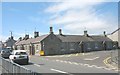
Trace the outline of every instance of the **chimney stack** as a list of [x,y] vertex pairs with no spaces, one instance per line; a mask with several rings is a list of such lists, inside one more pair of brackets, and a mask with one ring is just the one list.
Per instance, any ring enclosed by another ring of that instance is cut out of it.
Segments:
[[25,40],[29,39],[29,35],[26,34],[24,38],[24,40]]
[[22,37],[19,37],[19,40],[22,41]]
[[84,31],[84,36],[88,37],[87,30]]
[[53,27],[50,27],[50,34],[53,34]]
[[107,36],[106,33],[106,31],[103,32],[103,33],[105,37]]
[[12,37],[11,35],[11,39],[14,39],[13,35]]
[[35,30],[34,34],[34,38],[39,37],[39,32],[36,32]]
[[59,35],[62,35],[62,29],[59,29]]

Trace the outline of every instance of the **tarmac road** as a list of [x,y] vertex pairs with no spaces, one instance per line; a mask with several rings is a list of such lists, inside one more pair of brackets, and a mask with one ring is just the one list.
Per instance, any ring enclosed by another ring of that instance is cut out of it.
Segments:
[[[40,73],[60,73],[65,74],[74,75],[74,73],[89,73],[87,74],[92,73],[118,73],[118,70],[110,68],[107,64],[106,66],[106,63],[103,62],[107,60],[106,59],[111,56],[111,52],[114,52],[114,50],[110,50],[112,51],[99,51],[86,53],[82,54],[84,53],[71,54],[65,55],[47,56],[30,56],[30,61],[28,65],[20,65],[35,72]],[[1,65],[1,60],[0,63]]]
[[106,65],[103,61],[108,57],[110,57],[110,55],[111,51],[101,51],[97,52],[93,52],[84,54],[72,54],[68,55],[56,56],[30,56],[30,64],[28,65],[21,65],[36,72],[41,73],[64,73],[68,74],[75,73],[116,73],[119,71],[110,68],[107,66]]

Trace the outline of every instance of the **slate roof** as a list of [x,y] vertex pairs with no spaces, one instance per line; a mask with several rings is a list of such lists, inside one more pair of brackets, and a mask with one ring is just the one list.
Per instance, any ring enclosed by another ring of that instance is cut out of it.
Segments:
[[16,45],[19,45],[24,44],[26,40],[21,40],[23,41],[18,41],[14,44]]
[[31,40],[32,43],[36,43],[41,41],[49,35],[48,33],[47,35],[43,35],[38,37]]
[[60,36],[62,35],[57,35],[58,39],[59,37],[61,41],[62,39],[62,42],[73,42],[86,41],[93,41],[91,40],[90,40],[84,36],[78,35],[64,35]]
[[16,46],[20,41],[20,39],[16,41],[15,44]]
[[[74,42],[87,41],[113,41],[107,37],[103,36],[98,35],[100,36],[89,36],[87,37],[83,35],[55,35],[63,42]],[[15,43],[16,45],[27,44],[33,43],[37,43],[41,41],[49,35],[48,33],[47,35],[43,35],[36,38],[31,38],[26,40],[18,41]]]
[[103,36],[89,36],[87,37],[83,35],[64,35],[60,36],[62,35],[58,35],[56,36],[62,40],[62,42],[74,42],[87,41],[113,41],[107,37]]
[[33,43],[37,43],[41,41],[49,35],[43,35],[35,38],[31,38],[29,39],[16,42],[15,45],[28,44]]
[[113,41],[109,38],[104,36],[90,36],[89,38],[93,39],[95,41]]

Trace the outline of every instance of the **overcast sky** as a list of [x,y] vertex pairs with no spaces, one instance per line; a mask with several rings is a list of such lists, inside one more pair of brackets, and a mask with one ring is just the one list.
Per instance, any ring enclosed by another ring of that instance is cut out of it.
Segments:
[[[21,36],[22,38],[25,34],[30,34],[30,37],[33,37],[33,33],[35,30],[40,32],[40,35],[47,34],[49,33],[49,27],[52,26],[54,30],[54,33],[58,34],[58,29],[61,28],[64,34],[75,34],[82,35],[84,30],[88,30],[88,33],[91,34],[97,34],[95,35],[103,34],[103,31],[107,31],[105,32],[110,33],[112,32],[118,28],[118,2],[113,2],[110,0],[111,2],[105,2],[109,0],[93,0],[91,1],[93,2],[87,2],[91,0],[85,0],[84,1],[84,2],[80,0],[75,1],[75,0],[66,1],[56,0],[59,2],[54,2],[49,0],[49,2],[44,2],[41,0],[41,2],[3,2],[1,8],[2,6],[2,24],[0,25],[2,29],[2,33],[1,40],[6,40],[10,35],[10,31],[12,31],[15,38],[16,39]],[[113,1],[117,1],[119,0],[115,0]],[[4,0],[6,1],[8,0]],[[1,6],[1,2],[0,4]]]

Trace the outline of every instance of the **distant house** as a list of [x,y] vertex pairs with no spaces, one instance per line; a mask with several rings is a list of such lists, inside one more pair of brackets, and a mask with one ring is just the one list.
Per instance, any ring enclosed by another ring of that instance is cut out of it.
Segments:
[[118,44],[117,41],[113,41],[109,38],[107,36],[104,31],[104,35],[93,35],[95,36],[88,35],[87,31],[84,31],[84,35],[66,35],[62,34],[62,30],[60,28],[59,33],[60,34],[55,35],[51,26],[50,29],[50,33],[45,35],[39,36],[39,33],[38,32],[34,32],[34,38],[29,38],[29,35],[25,35],[24,39],[19,39],[15,44],[16,49],[19,49],[26,50],[30,53],[29,54],[33,55],[37,53],[38,52],[43,51],[44,53],[44,55],[50,55],[65,54],[74,53],[87,52],[92,51],[105,50],[109,50],[113,49],[113,46],[116,46],[117,48]]
[[111,41],[118,41],[119,45],[120,48],[120,28],[118,28],[118,29],[114,31],[110,34],[107,36],[111,39],[113,40]]
[[14,40],[13,36],[9,37],[4,43],[4,47],[7,48],[13,49],[13,45],[14,45],[16,41]]

